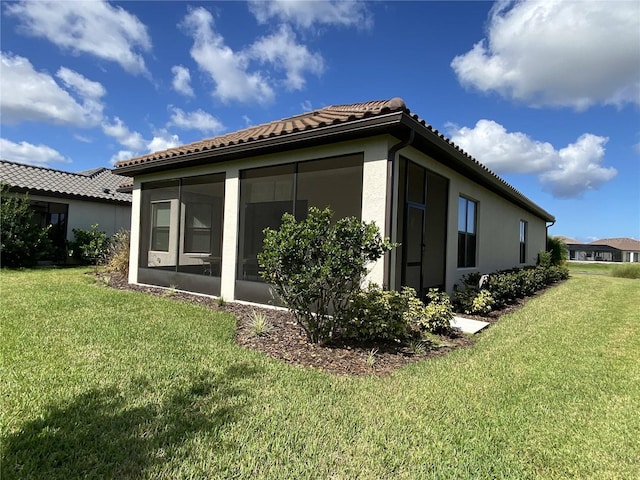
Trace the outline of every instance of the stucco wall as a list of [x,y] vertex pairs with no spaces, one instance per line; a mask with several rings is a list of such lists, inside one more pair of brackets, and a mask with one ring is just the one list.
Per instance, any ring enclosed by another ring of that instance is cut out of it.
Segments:
[[[506,200],[460,175],[456,172],[412,148],[401,149],[400,154],[449,180],[447,215],[446,289],[450,291],[462,275],[471,271],[490,272],[519,265],[519,220],[528,221],[527,264],[535,264],[537,253],[546,247],[546,230],[544,221],[512,204]],[[395,231],[387,231],[388,222],[386,218],[387,196],[387,151],[398,140],[386,135],[363,141],[342,142],[330,145],[246,159],[135,177],[134,184],[130,281],[135,283],[137,279],[140,187],[142,182],[146,182],[222,172],[226,172],[222,254],[221,296],[228,300],[235,299],[236,270],[238,249],[239,199],[239,171],[246,169],[359,153],[364,155],[363,175],[362,220],[376,222],[384,236],[394,237]],[[458,198],[461,194],[478,202],[477,253],[477,267],[470,269],[457,269],[457,232]],[[383,258],[371,270],[368,279],[381,285],[386,284]],[[395,265],[396,251],[392,251],[390,265]],[[396,208],[399,200],[394,197],[392,203]],[[395,180],[397,193],[398,174],[396,170]],[[394,217],[391,224],[397,225]]]
[[129,230],[131,221],[131,206],[107,203],[103,203],[80,200],[29,194],[29,199],[35,201],[40,201],[60,203],[68,205],[67,239],[71,241],[74,240],[73,229],[77,229],[90,230],[92,225],[97,223],[99,230],[104,231],[110,236],[122,229]]
[[[448,225],[447,230],[448,245],[446,263],[446,289],[450,292],[463,274],[477,271],[483,273],[525,265],[535,265],[538,253],[546,248],[546,225],[545,221],[522,209],[496,194],[470,180],[451,169],[412,148],[405,148],[400,152],[403,156],[449,179]],[[477,221],[477,260],[475,268],[457,268],[457,237],[458,199],[461,195],[478,202]],[[520,220],[528,221],[528,233],[525,264],[519,263],[519,230]]]
[[[392,138],[384,135],[365,143],[360,141],[346,142],[283,153],[248,158],[236,161],[175,170],[135,177],[134,182],[133,209],[132,236],[129,282],[137,283],[138,247],[140,220],[139,215],[140,187],[142,183],[191,176],[225,172],[225,201],[224,206],[221,285],[221,296],[229,301],[235,298],[236,267],[238,250],[239,200],[240,187],[239,174],[241,170],[353,154],[364,154],[363,177],[362,220],[375,222],[383,230],[385,225],[386,179],[386,154]],[[368,280],[384,284],[384,265],[382,261],[372,267]]]

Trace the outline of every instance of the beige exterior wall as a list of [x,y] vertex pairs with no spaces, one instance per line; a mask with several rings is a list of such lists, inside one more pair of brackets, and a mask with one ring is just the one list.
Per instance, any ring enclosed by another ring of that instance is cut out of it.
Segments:
[[131,206],[108,203],[103,203],[73,199],[53,197],[29,194],[28,199],[35,201],[40,201],[60,203],[69,205],[68,206],[67,240],[74,240],[73,229],[77,229],[90,230],[92,225],[97,223],[99,230],[104,231],[110,236],[123,229],[129,230],[131,219]]
[[[462,275],[472,272],[490,273],[494,271],[524,265],[535,265],[538,252],[546,248],[546,222],[440,163],[412,148],[406,148],[401,151],[402,156],[421,165],[434,172],[449,179],[446,274],[446,291],[451,292]],[[461,195],[478,202],[476,267],[472,268],[457,268],[457,243],[458,199]],[[528,225],[526,264],[519,264],[519,228],[520,220],[525,220]]]
[[[134,183],[133,208],[135,213],[132,217],[130,265],[129,281],[137,284],[138,252],[140,221],[140,187],[143,182],[166,180],[182,177],[203,175],[223,172],[226,173],[222,252],[221,287],[221,297],[232,301],[235,297],[236,265],[237,265],[240,186],[239,178],[241,170],[354,154],[364,154],[363,178],[362,219],[366,221],[374,221],[383,231],[385,226],[386,179],[387,169],[386,156],[393,137],[384,136],[365,143],[359,141],[345,142],[277,154],[246,158],[238,161],[218,163],[205,166],[187,168],[135,177]],[[384,284],[384,266],[382,261],[375,264],[366,280]]]
[[[396,157],[404,156],[449,180],[446,267],[446,289],[450,292],[461,276],[472,271],[488,272],[519,266],[519,220],[528,221],[527,264],[535,264],[537,253],[546,247],[546,231],[545,222],[409,146],[399,151]],[[131,237],[132,241],[129,282],[137,283],[140,198],[140,184],[146,182],[226,172],[223,230],[221,286],[221,296],[227,300],[234,300],[238,246],[240,171],[247,169],[360,153],[364,155],[362,209],[362,221],[375,221],[384,236],[395,238],[395,227],[392,232],[387,231],[386,207],[387,201],[387,156],[389,148],[398,142],[396,138],[386,135],[363,141],[344,142],[290,152],[248,158],[236,161],[182,169],[136,177],[134,185]],[[478,202],[477,247],[477,267],[470,269],[457,269],[457,219],[459,194]],[[387,283],[384,273],[384,262],[382,258],[372,268],[367,280],[383,285]],[[398,253],[397,249],[391,252],[389,264],[393,266]],[[398,191],[397,161],[394,182],[394,192]],[[398,198],[393,198],[393,212],[397,211]],[[396,225],[395,213],[391,224]]]

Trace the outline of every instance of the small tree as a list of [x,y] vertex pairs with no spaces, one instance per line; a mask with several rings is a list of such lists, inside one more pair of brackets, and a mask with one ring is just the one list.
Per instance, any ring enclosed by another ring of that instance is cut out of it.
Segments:
[[547,239],[547,250],[551,255],[551,264],[557,266],[563,264],[568,258],[568,248],[565,242],[559,237],[549,236]]
[[366,274],[368,265],[377,260],[394,246],[388,240],[381,237],[379,230],[374,223],[362,222],[353,217],[343,218],[333,225],[331,209],[320,210],[312,206],[306,219],[298,222],[292,214],[284,214],[279,230],[265,229],[264,247],[258,258],[261,276],[269,283],[306,333],[308,340],[314,343],[323,343],[333,337],[336,328],[346,314],[350,300],[360,291],[361,282]]
[[33,221],[33,212],[30,207],[27,195],[9,194],[8,186],[0,183],[0,262],[2,266],[11,267],[30,267],[36,265],[37,261],[47,254],[50,248],[47,229],[36,225]]

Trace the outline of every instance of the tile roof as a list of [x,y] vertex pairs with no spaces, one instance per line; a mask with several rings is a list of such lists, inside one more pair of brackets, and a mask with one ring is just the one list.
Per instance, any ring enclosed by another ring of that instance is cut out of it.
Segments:
[[579,244],[583,244],[579,240],[561,235],[556,235],[555,238],[559,238],[561,240],[566,244],[570,244],[574,245]]
[[120,184],[129,178],[115,174],[107,168],[98,168],[78,173],[74,173],[0,160],[0,181],[9,185],[15,189],[22,191],[27,191],[33,194],[53,195],[57,196],[76,197],[101,201],[124,202],[131,203],[131,194],[116,191]]
[[547,221],[556,221],[552,215],[532,202],[528,198],[454,143],[409,110],[402,98],[396,97],[391,99],[341,105],[335,105],[211,138],[117,162],[115,171],[121,170],[123,174],[132,176],[141,172],[169,168],[173,163],[183,166],[196,165],[187,163],[204,156],[210,161],[214,161],[214,157],[221,158],[233,151],[243,148],[254,150],[251,154],[259,154],[260,149],[273,148],[273,140],[281,139],[292,142],[306,140],[315,135],[321,139],[323,134],[330,135],[347,132],[356,132],[362,136],[371,135],[374,128],[376,133],[392,133],[393,128],[402,125],[415,131],[438,150],[447,149],[448,159],[455,158],[455,165],[464,170],[464,174],[482,182],[509,199],[524,206]]
[[116,169],[123,167],[179,156],[184,156],[194,153],[267,139],[349,122],[396,111],[408,111],[403,100],[399,98],[389,100],[373,101],[354,104],[330,106],[291,117],[267,123],[192,143],[116,162]]
[[620,250],[627,251],[640,251],[640,241],[635,239],[629,238],[606,238],[604,239],[600,239],[589,243],[589,245],[606,245]]

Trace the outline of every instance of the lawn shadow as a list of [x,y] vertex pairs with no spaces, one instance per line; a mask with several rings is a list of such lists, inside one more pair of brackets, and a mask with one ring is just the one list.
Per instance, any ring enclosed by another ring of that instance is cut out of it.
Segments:
[[197,434],[212,438],[211,444],[220,449],[236,449],[236,445],[224,445],[220,438],[225,426],[237,420],[250,401],[251,393],[239,387],[239,380],[257,374],[253,366],[242,363],[232,365],[218,375],[204,372],[189,380],[188,386],[175,392],[166,400],[153,405],[153,394],[143,380],[137,388],[147,393],[142,406],[135,406],[135,399],[127,398],[128,394],[115,387],[89,390],[65,405],[51,405],[44,412],[41,418],[25,423],[19,431],[2,439],[1,474],[3,479],[24,478],[51,479],[93,478],[140,478],[149,468],[168,461],[177,454],[187,440]]

